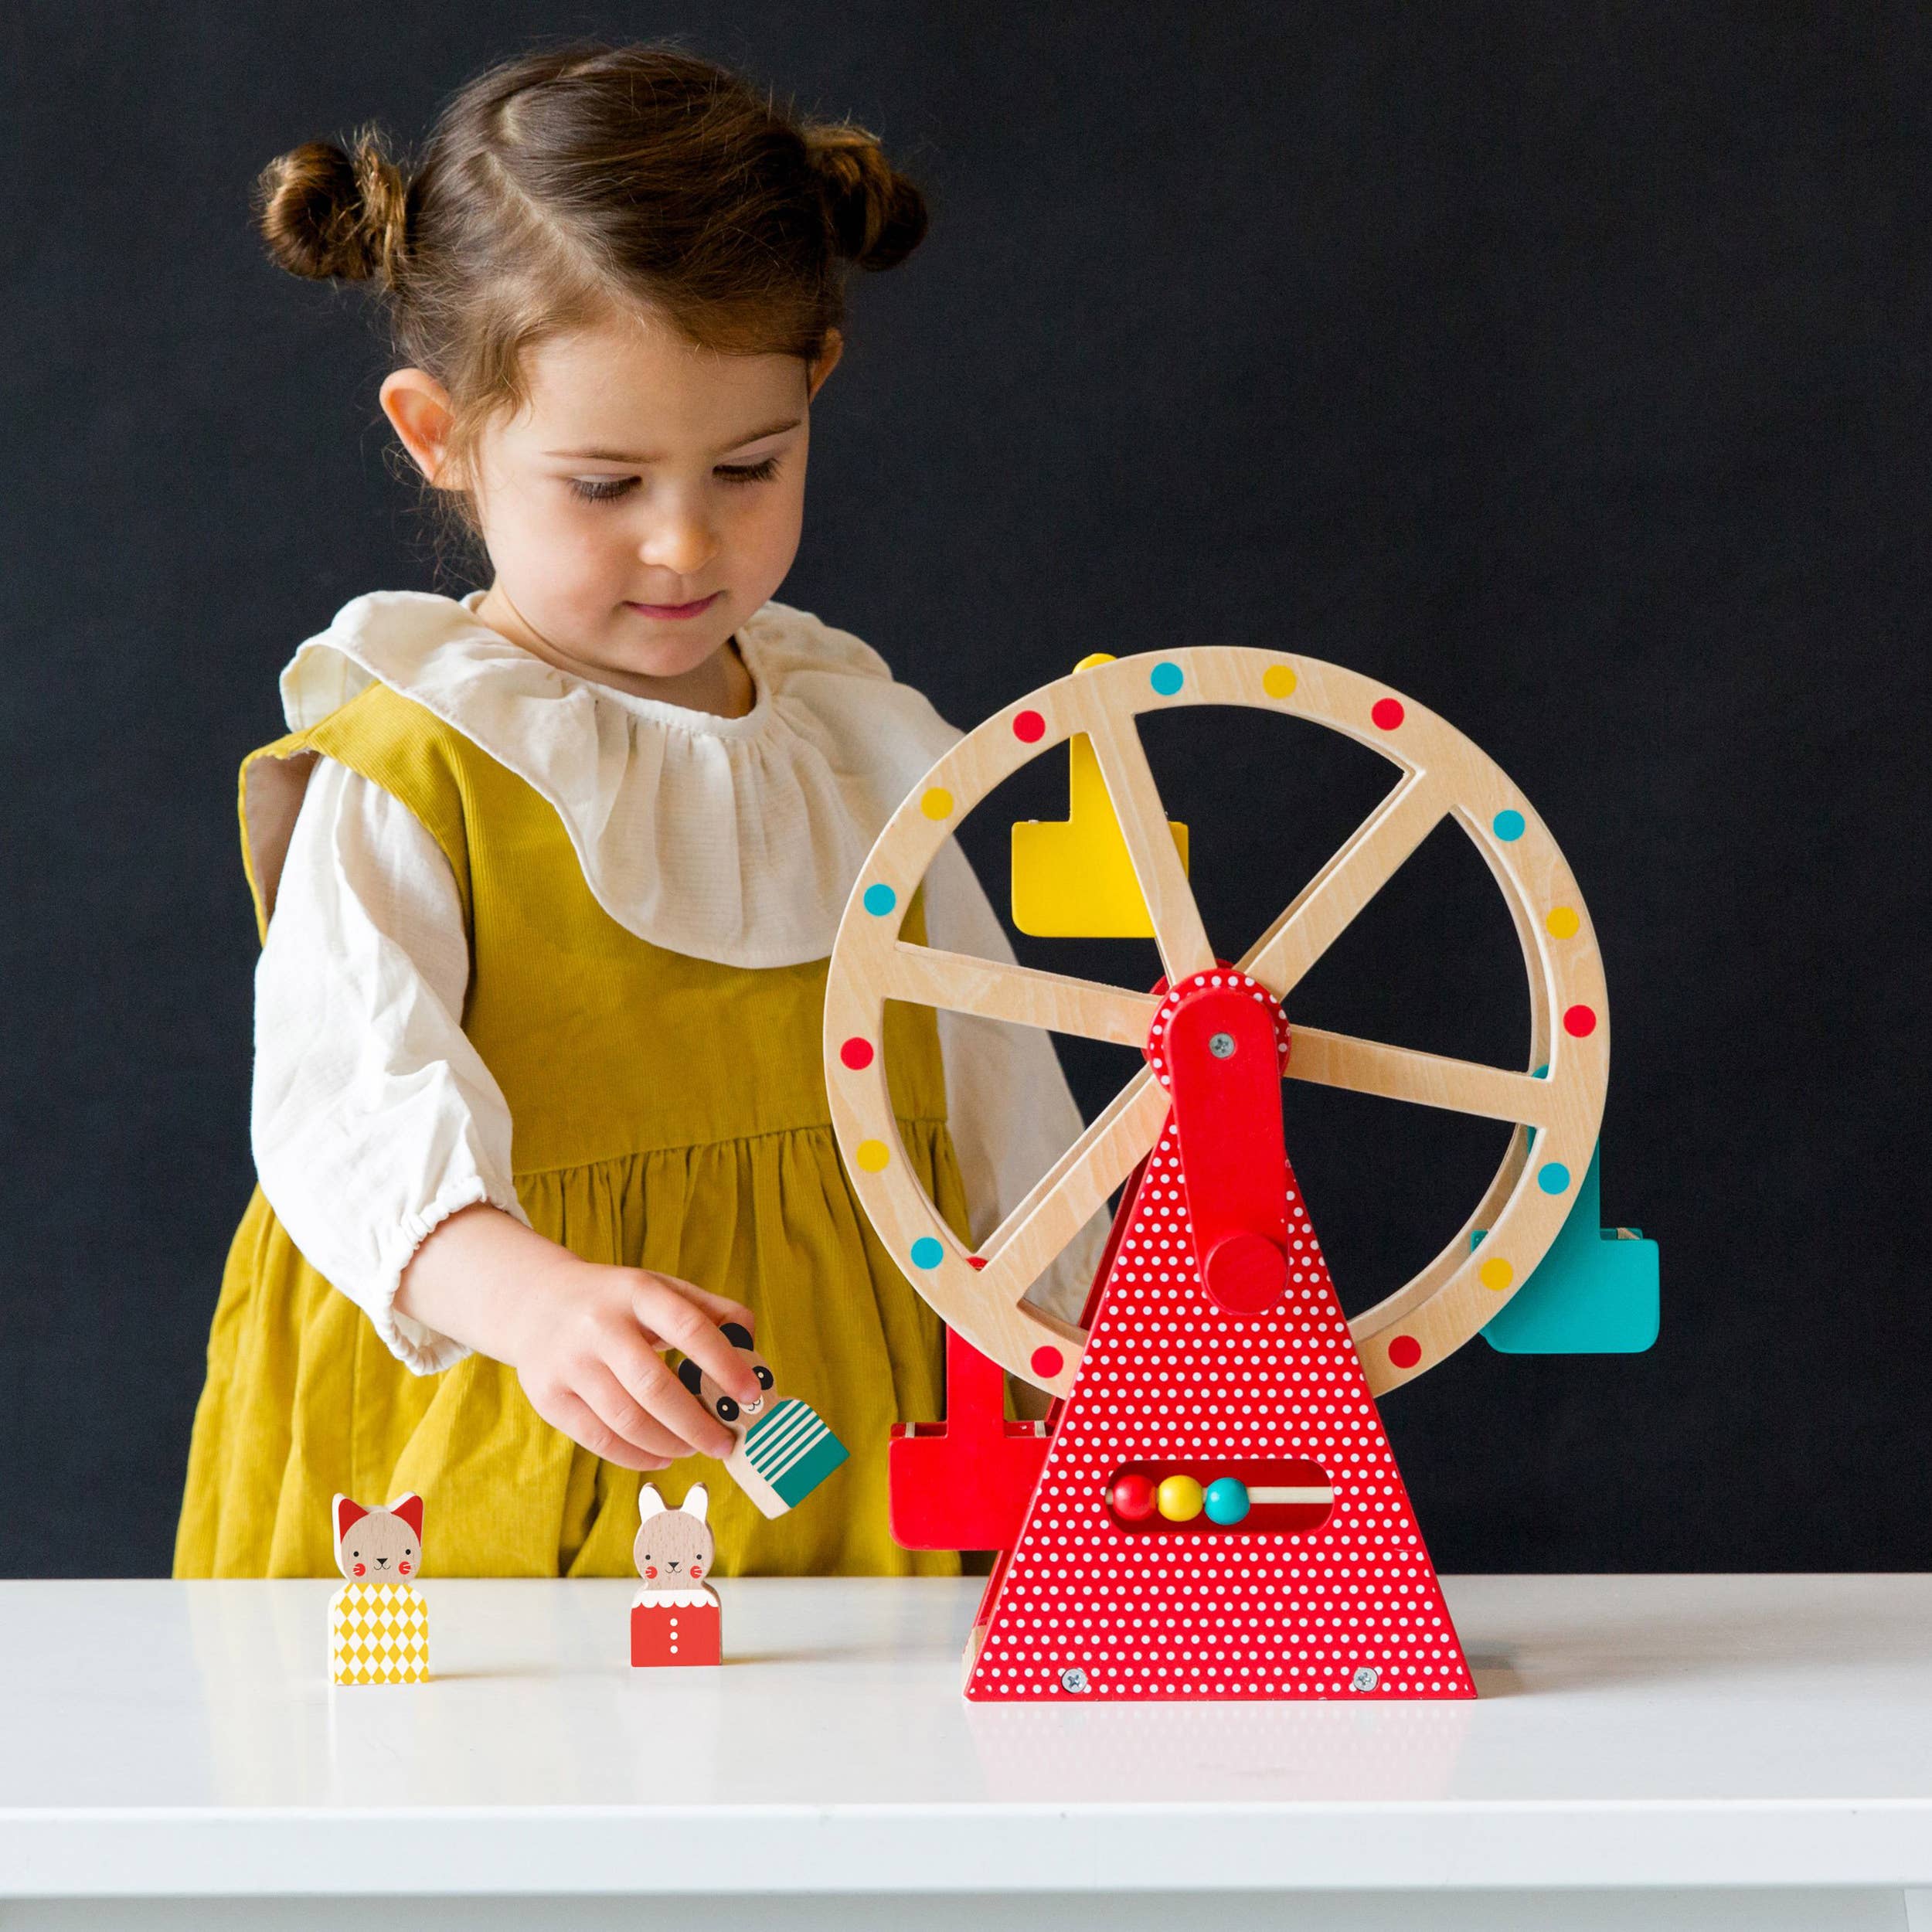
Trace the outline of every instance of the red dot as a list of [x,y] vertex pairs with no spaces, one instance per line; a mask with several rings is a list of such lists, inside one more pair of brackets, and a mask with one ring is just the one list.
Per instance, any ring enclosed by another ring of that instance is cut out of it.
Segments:
[[1383,698],[1372,706],[1371,718],[1375,725],[1383,730],[1393,730],[1403,723],[1405,713],[1402,703],[1393,698]]
[[1029,709],[1017,714],[1013,721],[1012,728],[1015,736],[1026,743],[1037,742],[1044,734],[1045,722],[1041,714]]
[[1597,1015],[1587,1005],[1577,1004],[1567,1009],[1563,1016],[1564,1029],[1573,1037],[1584,1038],[1594,1032],[1597,1024]]
[[840,1047],[840,1059],[847,1069],[861,1070],[869,1066],[874,1056],[874,1049],[870,1043],[864,1039],[855,1036],[846,1039]]
[[975,1270],[982,1270],[988,1265],[986,1257],[978,1256],[968,1257],[968,1266]]
[[1063,1366],[1063,1356],[1059,1349],[1049,1345],[1043,1345],[1034,1351],[1029,1359],[1029,1366],[1035,1374],[1044,1377],[1051,1377],[1059,1375]]
[[1421,1351],[1420,1345],[1413,1336],[1402,1335],[1394,1338],[1389,1345],[1387,1352],[1390,1362],[1398,1369],[1406,1369],[1415,1366],[1420,1359]]

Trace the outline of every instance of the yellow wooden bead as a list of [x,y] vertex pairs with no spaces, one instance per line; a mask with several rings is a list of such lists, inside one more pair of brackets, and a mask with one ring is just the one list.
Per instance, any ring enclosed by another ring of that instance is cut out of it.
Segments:
[[1202,1512],[1205,1495],[1201,1485],[1192,1476],[1176,1474],[1162,1480],[1157,1493],[1157,1504],[1160,1514],[1168,1520],[1176,1522],[1190,1521]]
[[1077,672],[1115,662],[1115,655],[1105,652],[1096,652],[1083,658],[1073,668]]

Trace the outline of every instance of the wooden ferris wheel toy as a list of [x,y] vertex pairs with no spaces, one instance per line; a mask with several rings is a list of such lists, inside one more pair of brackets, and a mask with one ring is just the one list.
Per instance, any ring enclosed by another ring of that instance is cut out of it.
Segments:
[[[893,1533],[910,1546],[998,1550],[968,1655],[965,1692],[973,1699],[1472,1696],[1475,1689],[1373,1399],[1437,1366],[1493,1319],[1556,1240],[1590,1165],[1607,1086],[1609,1026],[1602,965],[1583,900],[1556,845],[1529,803],[1488,757],[1443,719],[1364,676],[1299,655],[1216,646],[1087,663],[988,719],[942,757],[886,825],[862,869],[840,925],[828,975],[825,1042],[832,1120],[861,1202],[896,1261],[950,1327],[948,1423],[899,1430],[891,1447]],[[1170,825],[1139,743],[1138,716],[1196,704],[1277,710],[1343,733],[1388,757],[1401,774],[1380,804],[1238,961],[1213,955],[1187,880],[1183,828]],[[975,1253],[960,1245],[903,1156],[882,1057],[886,1001],[905,1001],[1138,1046],[1146,1063]],[[1445,818],[1474,839],[1512,913],[1527,971],[1532,1023],[1526,1071],[1465,1062],[1290,1023],[1294,989],[1341,933]],[[1283,1076],[1515,1124],[1503,1163],[1461,1229],[1412,1281],[1349,1323],[1344,1318],[1283,1142]],[[901,939],[900,921],[931,860],[967,812],[1023,764],[1070,740],[1075,798],[1068,826],[1015,826],[1015,906],[1078,902],[1059,930],[1151,932],[1166,974],[1150,992],[944,952]],[[1124,1182],[1120,1209],[1081,1325],[1070,1324],[1025,1298],[1053,1260]],[[1045,1427],[1002,1420],[1000,1369],[1054,1397]]]

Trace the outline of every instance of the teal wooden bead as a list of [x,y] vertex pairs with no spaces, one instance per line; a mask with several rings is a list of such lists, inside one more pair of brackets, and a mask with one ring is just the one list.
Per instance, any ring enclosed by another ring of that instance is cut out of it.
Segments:
[[1230,1526],[1240,1522],[1249,1512],[1250,1505],[1247,1488],[1239,1479],[1226,1475],[1210,1483],[1205,1492],[1204,1510],[1209,1520],[1219,1526]]

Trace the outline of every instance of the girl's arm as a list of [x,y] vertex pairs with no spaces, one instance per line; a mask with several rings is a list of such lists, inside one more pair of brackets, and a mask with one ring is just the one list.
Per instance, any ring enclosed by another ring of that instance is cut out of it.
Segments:
[[435,1372],[477,1349],[514,1367],[538,1413],[597,1454],[637,1468],[657,1467],[692,1448],[728,1454],[733,1440],[665,1367],[656,1349],[675,1345],[696,1359],[722,1386],[753,1400],[753,1377],[716,1323],[750,1319],[740,1305],[651,1271],[587,1264],[527,1226],[511,1179],[511,1118],[500,1090],[459,1023],[468,978],[468,943],[457,884],[440,847],[400,801],[326,758],[318,762],[296,821],[257,972],[253,1137],[263,1190],[291,1238],[318,1271],[366,1311],[387,1346],[418,1372]]

